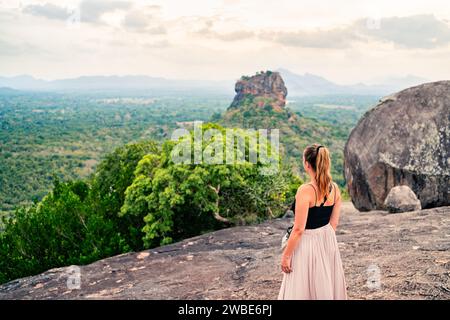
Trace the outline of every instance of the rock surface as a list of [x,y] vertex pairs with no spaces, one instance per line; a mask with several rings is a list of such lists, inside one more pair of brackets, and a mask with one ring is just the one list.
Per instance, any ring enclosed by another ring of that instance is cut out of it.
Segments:
[[[285,229],[292,223],[292,219],[275,219],[257,225],[229,228],[191,238],[177,243],[137,253],[124,254],[106,259],[81,267],[81,289],[69,289],[67,285],[68,268],[53,269],[36,276],[15,280],[0,286],[0,299],[276,299],[281,284],[282,274],[279,265],[281,253],[278,248]],[[450,299],[450,207],[442,207],[403,214],[391,215],[384,211],[361,213],[355,210],[351,203],[343,203],[341,223],[336,232],[344,266],[350,299]]]
[[407,89],[388,97],[382,99],[379,104],[364,115],[351,133],[344,150],[344,173],[352,200],[356,208],[363,211],[377,209],[384,209],[384,201],[392,187],[399,185],[408,185],[414,192],[420,201],[423,208],[429,208],[450,205],[450,81],[441,81],[421,85]]
[[268,103],[276,111],[281,111],[284,107],[286,102],[287,90],[283,80],[278,72],[266,71],[268,72],[262,72],[250,77],[243,77],[236,83],[235,88],[236,95],[229,108],[231,109],[239,107],[243,105],[246,98],[249,96],[257,107],[265,107]]
[[385,206],[389,213],[396,213],[412,211],[421,210],[421,204],[412,190],[407,186],[396,186],[391,189],[385,201]]

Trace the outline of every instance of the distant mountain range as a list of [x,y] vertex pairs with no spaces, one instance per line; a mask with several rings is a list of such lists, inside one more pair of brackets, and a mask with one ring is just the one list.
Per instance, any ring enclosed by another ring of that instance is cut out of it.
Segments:
[[6,96],[7,95],[19,95],[23,93],[22,91],[9,88],[10,87],[0,87],[0,95]]
[[[150,93],[173,92],[198,94],[207,93],[234,94],[234,86],[235,80],[211,81],[201,80],[178,80],[147,76],[136,75],[124,76],[88,76],[50,81],[38,79],[28,75],[23,75],[12,77],[0,77],[0,88],[8,88],[17,90],[34,91],[75,92],[106,92],[129,93]],[[285,69],[278,69],[288,89],[288,97],[300,96],[340,94],[371,95],[384,95],[395,92],[408,87],[428,81],[426,79],[410,76],[402,78],[390,78],[380,84],[373,84],[369,85],[361,83],[353,85],[340,85],[319,76],[308,73],[300,75]]]
[[82,76],[82,77],[48,81],[34,78],[28,75],[21,75],[13,77],[0,77],[0,87],[26,91],[76,92],[86,92],[90,93],[94,92],[143,93],[153,93],[153,91],[169,93],[170,92],[217,93],[232,94],[233,81],[212,81],[190,80],[175,80],[156,77],[136,75],[120,76]]
[[286,69],[280,69],[276,70],[280,73],[285,83],[288,90],[288,96],[305,96],[318,95],[341,94],[370,95],[384,95],[396,92],[403,89],[429,81],[427,79],[411,76],[392,78],[388,78],[384,80],[380,80],[380,84],[373,84],[369,85],[361,83],[350,85],[340,85],[332,82],[322,77],[313,74],[307,73],[303,75],[296,74]]

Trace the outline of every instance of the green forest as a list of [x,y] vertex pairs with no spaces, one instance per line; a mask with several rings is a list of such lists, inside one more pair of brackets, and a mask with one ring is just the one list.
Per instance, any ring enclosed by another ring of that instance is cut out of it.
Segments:
[[[362,114],[377,102],[378,96],[333,96],[292,98],[287,107],[300,118],[301,125],[297,131],[281,129],[282,153],[279,158],[280,174],[273,176],[261,174],[259,170],[264,164],[209,165],[197,164],[175,164],[171,159],[171,153],[178,142],[170,141],[170,135],[176,128],[188,127],[193,120],[204,121],[203,130],[214,128],[221,131],[230,124],[220,118],[232,99],[228,96],[203,96],[119,97],[96,94],[82,95],[34,93],[0,96],[0,211],[2,218],[0,229],[0,283],[21,277],[36,274],[51,268],[73,264],[84,264],[106,257],[121,253],[155,247],[214,230],[231,226],[256,223],[282,215],[292,200],[298,187],[305,178],[301,170],[301,149],[309,143],[318,142],[329,146],[334,158],[333,178],[344,188],[345,182],[342,176],[342,150],[349,133]],[[277,114],[264,115],[264,122]],[[254,126],[265,124],[255,121]]]

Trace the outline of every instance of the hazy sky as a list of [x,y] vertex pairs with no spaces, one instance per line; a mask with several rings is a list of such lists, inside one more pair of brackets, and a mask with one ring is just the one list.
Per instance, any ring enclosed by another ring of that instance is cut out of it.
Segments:
[[141,74],[171,78],[196,79],[235,79],[244,74],[251,74],[259,70],[285,68],[297,73],[315,73],[338,83],[373,82],[389,77],[401,77],[410,74],[431,80],[450,79],[450,3],[444,0],[408,1],[378,0],[307,0],[178,0],[144,1],[111,0],[57,1],[50,0],[32,1],[0,0],[0,76],[27,74],[46,79],[73,77],[82,75]]

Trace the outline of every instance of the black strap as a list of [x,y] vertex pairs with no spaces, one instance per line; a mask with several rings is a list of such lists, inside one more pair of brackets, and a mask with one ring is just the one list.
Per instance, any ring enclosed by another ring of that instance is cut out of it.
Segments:
[[[324,204],[327,200],[327,195],[325,195],[324,198],[324,200],[320,206],[321,207],[323,207]],[[332,185],[330,185],[330,192],[331,194],[332,186]]]
[[[293,211],[293,212],[295,216],[295,208],[296,200],[294,196],[294,199],[291,205],[290,210]],[[317,194],[316,189],[312,183],[308,183],[309,186],[310,184],[313,188],[315,193],[315,199],[314,206],[316,206],[317,200]],[[321,208],[327,200],[327,196],[325,194],[324,200],[320,206]],[[335,189],[334,200],[334,204],[335,202],[336,195],[336,191]],[[334,182],[331,186],[330,184],[330,192],[331,192]]]
[[325,202],[327,201],[327,198],[325,194],[324,199],[324,200],[320,205],[320,207],[323,207]]
[[314,205],[316,205],[317,201],[317,194],[316,189],[312,183],[307,184],[310,185],[313,187],[315,194],[315,200]]

